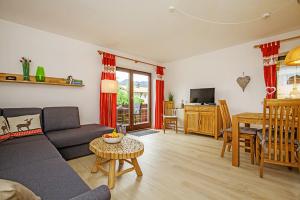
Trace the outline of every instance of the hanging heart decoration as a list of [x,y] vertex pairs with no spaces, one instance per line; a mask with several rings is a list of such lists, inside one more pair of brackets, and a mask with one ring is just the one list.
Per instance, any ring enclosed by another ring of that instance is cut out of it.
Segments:
[[276,87],[271,87],[267,86],[266,89],[267,94],[271,95],[272,94],[276,92]]
[[251,79],[250,76],[244,76],[244,72],[243,75],[243,76],[237,78],[237,80],[236,80],[239,86],[242,88],[243,92],[244,92],[245,89],[249,83]]

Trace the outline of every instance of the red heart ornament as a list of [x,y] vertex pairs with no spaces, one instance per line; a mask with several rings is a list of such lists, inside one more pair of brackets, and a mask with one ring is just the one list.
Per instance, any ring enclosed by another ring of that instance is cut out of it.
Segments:
[[276,87],[268,87],[270,86],[266,87],[266,90],[267,94],[271,95],[272,94],[276,92]]

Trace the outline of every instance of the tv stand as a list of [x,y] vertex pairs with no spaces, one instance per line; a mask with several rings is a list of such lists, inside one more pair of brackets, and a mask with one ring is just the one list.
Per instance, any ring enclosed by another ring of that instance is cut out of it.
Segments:
[[200,104],[203,105],[217,105],[214,103],[202,103],[204,104]]
[[221,119],[220,110],[218,105],[207,105],[193,104],[189,104],[184,106],[184,131],[186,134],[189,133],[194,133],[207,135],[215,137],[215,139],[217,139],[219,135],[221,128]]

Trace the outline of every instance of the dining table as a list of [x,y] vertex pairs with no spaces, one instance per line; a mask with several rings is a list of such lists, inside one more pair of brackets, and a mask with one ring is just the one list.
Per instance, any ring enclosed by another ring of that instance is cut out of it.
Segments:
[[242,113],[236,114],[232,116],[232,166],[239,167],[240,165],[240,151],[239,136],[240,124],[243,123],[247,126],[252,125],[250,124],[262,125],[263,123],[263,113],[255,113],[249,112],[246,112]]

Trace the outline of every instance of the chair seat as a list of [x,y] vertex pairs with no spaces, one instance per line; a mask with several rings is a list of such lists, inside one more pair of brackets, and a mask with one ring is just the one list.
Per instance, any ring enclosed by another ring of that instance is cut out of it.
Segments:
[[177,119],[177,116],[168,115],[164,115],[163,118],[168,118]]
[[[257,134],[257,130],[256,128],[244,127],[240,127],[240,133],[243,134],[255,135]],[[232,128],[231,127],[226,129],[225,130],[225,131],[230,132],[232,132]]]
[[[257,135],[260,141],[264,140],[263,139],[263,129],[261,129],[257,131]],[[267,129],[266,132],[265,142],[268,142],[269,140],[269,129]],[[278,144],[280,141],[280,134],[278,131],[277,136]],[[272,130],[272,140],[270,141],[274,142],[274,130]],[[291,142],[291,138],[289,133],[288,143],[290,144]],[[285,142],[285,134],[283,134],[283,145]],[[297,143],[296,140],[297,140],[297,136],[295,133],[294,137],[295,139],[295,143]]]
[[[263,137],[263,133],[262,135],[263,129],[259,129],[257,132],[257,135],[260,141],[262,141]],[[267,133],[266,136],[265,141],[267,142],[269,140],[268,135]],[[268,133],[269,132],[267,128],[266,132]],[[274,141],[274,138],[272,138],[272,141]]]

